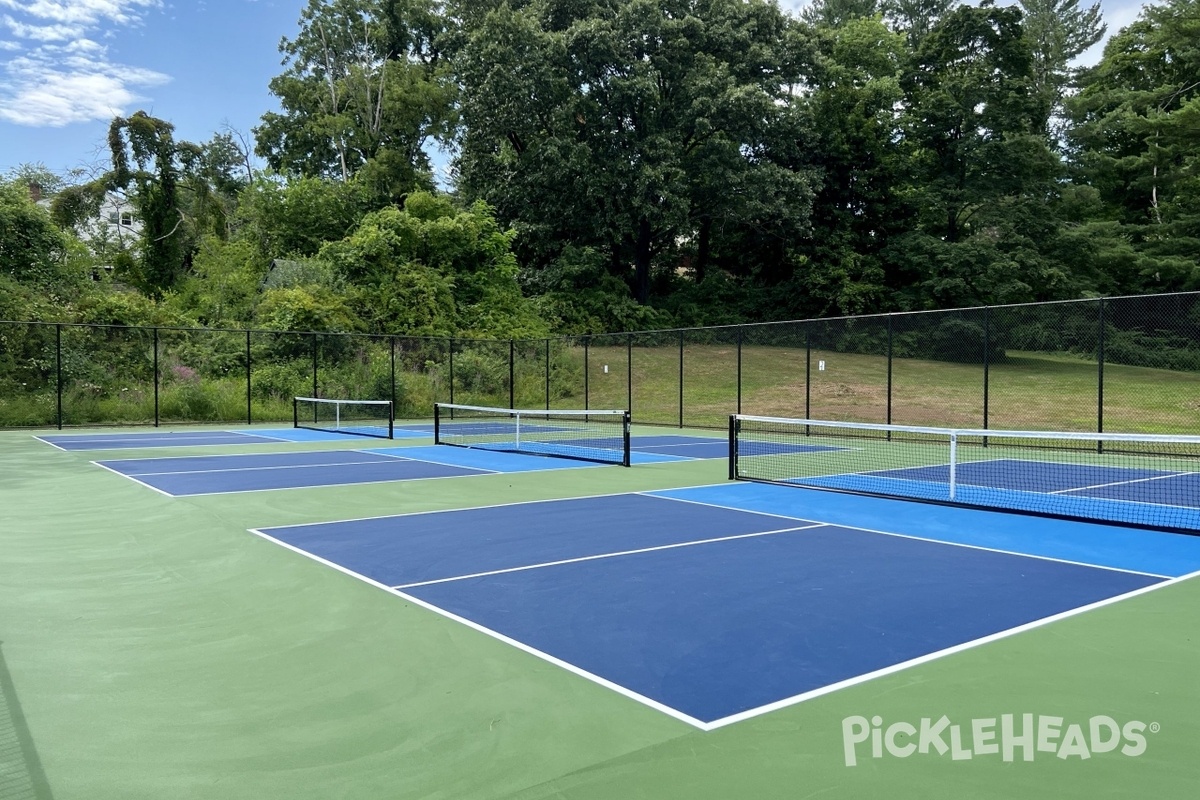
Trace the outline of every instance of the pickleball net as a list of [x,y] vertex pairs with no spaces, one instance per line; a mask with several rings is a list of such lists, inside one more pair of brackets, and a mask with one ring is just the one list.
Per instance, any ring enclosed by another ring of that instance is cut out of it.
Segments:
[[630,416],[627,410],[543,410],[511,409],[441,403],[435,404],[434,443],[482,449],[575,459],[611,464],[630,465]]
[[393,407],[390,400],[361,400],[294,397],[294,427],[335,433],[393,439]]
[[729,425],[729,478],[785,485],[1191,533],[1200,533],[1200,436],[959,429],[733,415]]

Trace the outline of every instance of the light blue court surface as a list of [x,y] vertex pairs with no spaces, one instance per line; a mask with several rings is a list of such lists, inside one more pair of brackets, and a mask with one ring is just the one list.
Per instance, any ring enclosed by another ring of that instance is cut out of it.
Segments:
[[996,514],[755,484],[732,484],[691,489],[529,503],[267,529],[256,532],[486,631],[702,728],[723,725],[1052,617],[1150,588],[1200,568],[1200,539],[1049,520],[1027,520]]
[[769,513],[802,516],[816,514],[828,522],[929,538],[934,540],[1029,554],[1114,568],[1177,577],[1200,570],[1200,537],[1040,517],[911,502],[794,487],[740,482],[702,488],[670,490],[656,493],[661,496]]
[[959,463],[954,470],[955,494],[950,498],[951,471],[948,464],[777,479],[799,485],[937,501],[952,500],[965,505],[1014,510],[1176,530],[1200,530],[1200,473],[1136,467],[1005,458]]

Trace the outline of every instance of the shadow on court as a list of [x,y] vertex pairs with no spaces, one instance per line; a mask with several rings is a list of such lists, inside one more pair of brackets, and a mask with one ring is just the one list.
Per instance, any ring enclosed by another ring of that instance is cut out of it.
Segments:
[[0,798],[7,800],[51,800],[52,795],[21,710],[13,683],[0,647]]

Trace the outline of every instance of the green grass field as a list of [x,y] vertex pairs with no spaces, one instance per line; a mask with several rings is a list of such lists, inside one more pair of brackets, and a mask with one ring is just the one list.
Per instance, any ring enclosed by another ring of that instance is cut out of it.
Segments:
[[[18,430],[0,432],[0,793],[3,800],[126,800],[130,798],[310,799],[361,798],[556,800],[787,798],[1191,798],[1200,780],[1195,744],[1200,741],[1200,581],[1189,580],[710,732],[702,732],[587,680],[246,532],[248,528],[724,482],[726,465],[718,460],[181,498],[166,497],[88,463],[100,457],[166,456],[165,451],[59,452]],[[871,758],[846,766],[841,726],[852,715],[913,722],[946,715],[955,723],[1027,713],[1084,726],[1094,715],[1144,722],[1151,730],[1143,754],[1097,753],[1086,759],[1039,751],[1031,762],[992,755],[956,760],[950,754]],[[875,368],[865,360],[829,355],[829,370],[851,387]],[[171,455],[346,447],[328,443],[181,449]],[[759,413],[784,411],[782,387],[749,384]],[[1037,370],[1019,360],[1004,367],[1015,400],[1021,378],[1036,382]],[[852,410],[854,393],[830,393]]]

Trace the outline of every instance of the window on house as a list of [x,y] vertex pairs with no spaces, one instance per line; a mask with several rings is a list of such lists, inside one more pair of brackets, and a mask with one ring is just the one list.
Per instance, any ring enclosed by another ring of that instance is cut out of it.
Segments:
[[108,213],[108,222],[111,224],[119,224],[119,217],[118,212],[114,211]]
[[121,212],[120,217],[120,225],[127,227],[133,226],[133,216],[131,212]]

